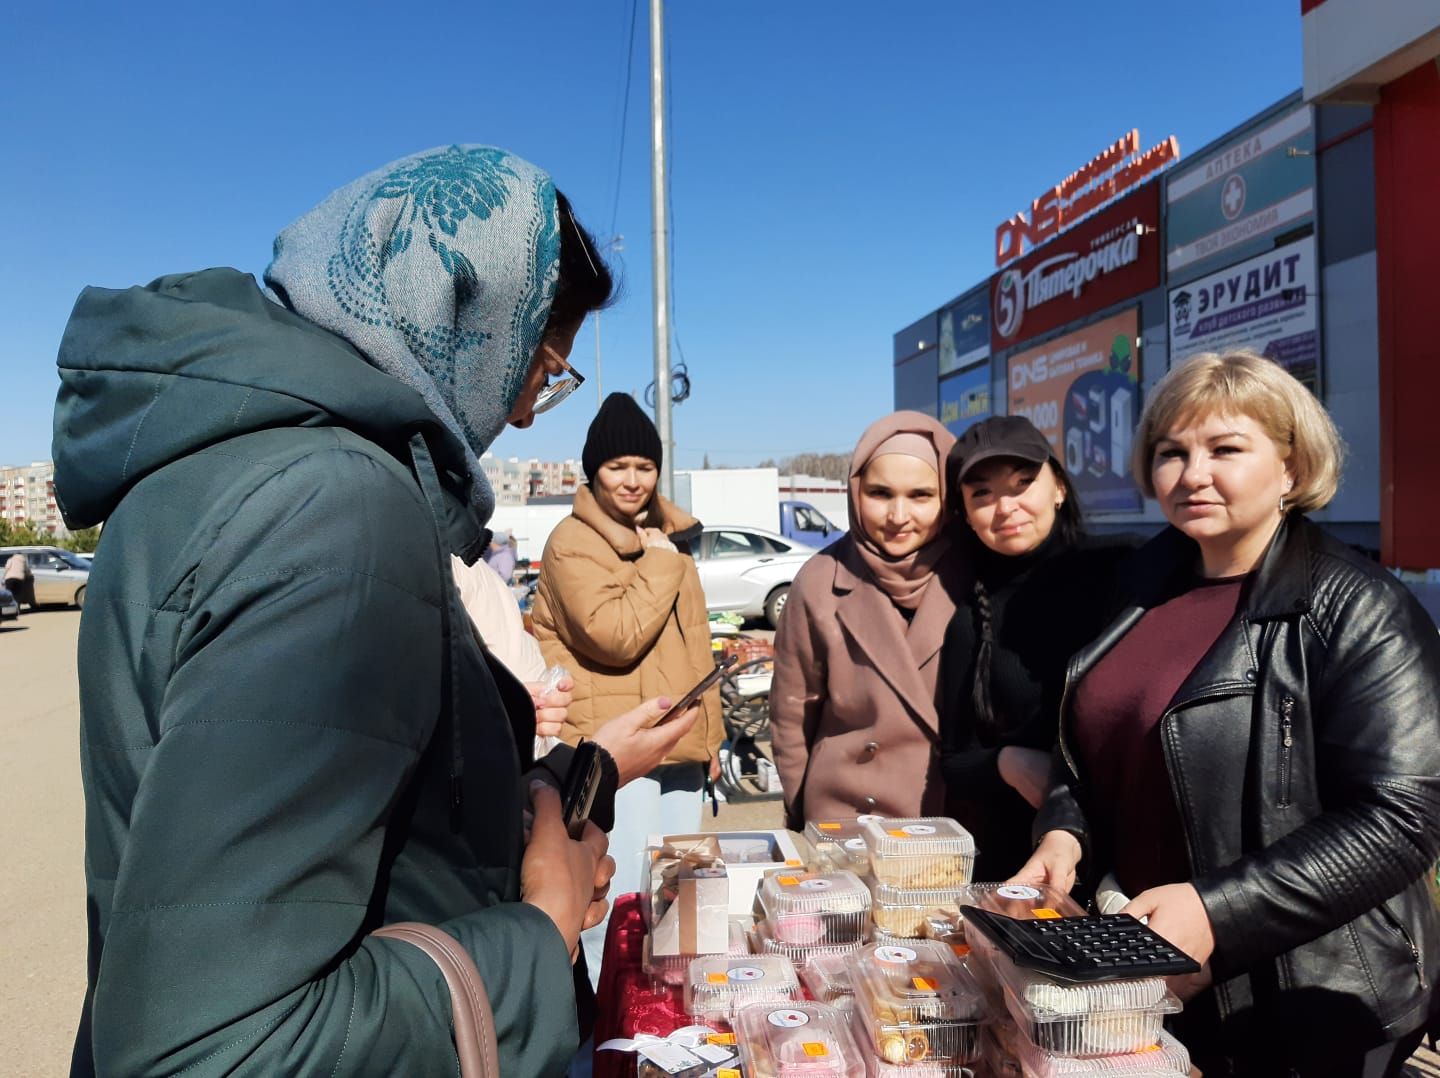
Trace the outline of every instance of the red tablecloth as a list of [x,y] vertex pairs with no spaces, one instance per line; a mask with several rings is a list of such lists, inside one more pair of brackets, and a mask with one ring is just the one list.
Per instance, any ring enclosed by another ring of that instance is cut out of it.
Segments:
[[[642,895],[635,893],[616,897],[608,927],[601,975],[598,987],[594,1042],[598,1045],[614,1038],[629,1038],[640,1032],[662,1036],[694,1023],[684,1012],[682,989],[674,986],[657,995],[652,988],[651,980],[642,967],[642,948],[646,930],[642,910]],[[594,1058],[593,1078],[630,1078],[634,1075],[635,1055],[627,1052],[597,1051]]]

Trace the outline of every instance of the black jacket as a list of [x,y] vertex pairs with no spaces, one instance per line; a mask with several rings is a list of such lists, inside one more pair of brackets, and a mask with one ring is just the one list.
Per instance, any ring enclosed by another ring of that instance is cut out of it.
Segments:
[[[1282,523],[1242,601],[1241,612],[1187,678],[1161,720],[1162,742],[1195,884],[1215,931],[1213,1004],[1219,1042],[1256,1066],[1257,1052],[1274,1052],[1256,1073],[1285,1073],[1280,1065],[1305,1067],[1305,1045],[1323,1056],[1380,1045],[1422,1025],[1440,960],[1440,912],[1426,885],[1440,851],[1440,635],[1405,587],[1301,517]],[[1055,785],[1037,820],[1037,830],[1070,829],[1086,844],[1085,804],[1105,791],[1087,789],[1069,741],[1073,687],[1149,608],[1181,592],[1198,558],[1196,545],[1169,528],[1137,554],[1134,603],[1070,663],[1062,705]]]
[[[1032,852],[1031,831],[1035,810],[999,775],[998,758],[1002,747],[1015,746],[1050,752],[1055,745],[1058,708],[1069,658],[1107,625],[1117,609],[1116,584],[1121,568],[1139,542],[1129,537],[1083,538],[1069,543],[1054,533],[1040,548],[1018,557],[996,554],[971,537],[966,554],[974,575],[957,597],[957,606],[942,645],[938,688],[942,771],[946,786],[946,811],[974,834],[977,847],[976,879],[1003,880],[1019,869]],[[989,665],[989,714],[978,714],[974,696],[978,653],[985,628],[981,603],[988,604],[991,642]],[[983,601],[977,593],[976,580],[984,590]]]

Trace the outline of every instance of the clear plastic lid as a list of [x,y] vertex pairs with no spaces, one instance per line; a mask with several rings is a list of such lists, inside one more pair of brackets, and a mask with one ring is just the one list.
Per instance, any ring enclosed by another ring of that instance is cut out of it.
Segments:
[[882,818],[876,815],[867,815],[852,819],[811,821],[806,824],[805,834],[815,853],[814,863],[819,871],[849,870],[861,875],[869,874],[870,866],[869,851],[864,838],[865,823]]
[[825,843],[842,843],[849,839],[864,837],[866,824],[883,819],[880,815],[871,814],[852,818],[808,821],[805,826],[804,836],[814,845]]
[[958,887],[970,883],[976,849],[972,835],[952,819],[943,817],[923,818],[888,818],[867,823],[864,837],[870,852],[873,873],[878,882],[905,889],[944,889]]
[[1044,1022],[1062,1018],[1122,1012],[1143,1011],[1165,1014],[1180,1010],[1174,996],[1169,993],[1163,977],[1136,978],[1089,982],[1062,981],[1018,966],[987,939],[981,943],[982,932],[973,933],[972,945],[980,960],[988,964],[991,973],[1033,1021]]
[[849,1028],[848,1015],[823,1003],[803,1002],[781,1007],[753,1004],[743,1007],[735,1016],[734,1023],[746,1078],[852,1078],[866,1073],[866,1061]]
[[1025,1037],[1037,1047],[1055,1055],[1080,1057],[1141,1053],[1159,1043],[1164,1016],[1181,1010],[1178,999],[1166,989],[1163,980],[1125,981],[1079,985],[1032,979],[1020,993],[1004,972],[1007,961],[992,966],[1002,983],[1005,1006]]
[[853,989],[849,966],[850,955],[844,954],[823,954],[814,956],[800,972],[801,979],[812,996],[819,1001],[843,1008],[853,1006]]
[[1045,885],[979,883],[971,886],[972,903],[983,909],[1017,919],[1028,919],[1085,916],[1085,910],[1067,894]]
[[818,955],[835,955],[848,956],[855,953],[865,944],[868,931],[849,941],[839,942],[822,939],[811,943],[796,943],[775,935],[773,926],[767,921],[760,921],[753,930],[754,949],[758,953],[786,956],[798,967],[802,967]]
[[772,955],[703,956],[693,959],[688,970],[684,990],[685,1011],[697,1019],[729,1019],[737,1007],[754,1002],[782,1003],[800,998],[800,987],[795,967],[787,956]]
[[871,892],[856,874],[849,871],[825,872],[799,872],[781,871],[765,876],[760,885],[761,905],[772,924],[792,915],[835,914],[867,914],[871,905]]
[[909,938],[919,938],[925,935],[925,925],[934,917],[959,919],[959,906],[971,902],[969,887],[963,886],[944,888],[914,889],[900,888],[876,880],[871,883],[874,904],[872,915],[877,928],[891,935]]
[[1125,1075],[1131,1078],[1168,1078],[1175,1075],[1190,1075],[1191,1061],[1188,1050],[1175,1038],[1162,1030],[1157,1043],[1143,1050],[1126,1054],[1083,1058],[1061,1055],[1042,1049],[1020,1037],[1014,1038],[1011,1047],[1026,1078],[1079,1078],[1092,1075]]
[[973,1060],[979,1052],[979,1027],[985,1011],[982,994],[967,970],[947,945],[927,940],[916,940],[904,945],[868,946],[850,963],[858,1017],[863,1019],[878,1058],[889,1065],[928,1063],[964,1064]]

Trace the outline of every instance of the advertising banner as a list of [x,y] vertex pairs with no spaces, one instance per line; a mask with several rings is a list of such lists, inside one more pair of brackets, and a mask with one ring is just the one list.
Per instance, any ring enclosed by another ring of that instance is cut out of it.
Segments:
[[1153,183],[1098,213],[992,277],[992,349],[996,351],[1077,320],[1096,311],[1137,296],[1160,284],[1159,183]]
[[958,437],[974,423],[991,415],[991,376],[989,363],[983,363],[973,369],[965,371],[939,383],[940,420],[950,432]]
[[1314,129],[1311,108],[1302,106],[1234,138],[1212,154],[1171,172],[1167,187],[1167,268],[1172,274],[1250,240],[1290,228],[1313,215],[1315,203]]
[[1129,461],[1134,430],[1139,414],[1139,361],[1135,346],[1139,325],[1138,308],[1132,308],[1040,346],[1011,356],[1008,361],[1009,413],[1026,417],[1045,435],[1070,474],[1083,508],[1089,511],[1133,511],[1141,508],[1141,496],[1131,477]]
[[988,357],[990,353],[989,294],[988,284],[973,291],[940,312],[939,331],[939,372],[941,376],[967,367]]
[[1170,363],[1198,352],[1224,352],[1246,349],[1273,359],[1314,390],[1319,366],[1319,350],[1316,242],[1312,235],[1169,291]]

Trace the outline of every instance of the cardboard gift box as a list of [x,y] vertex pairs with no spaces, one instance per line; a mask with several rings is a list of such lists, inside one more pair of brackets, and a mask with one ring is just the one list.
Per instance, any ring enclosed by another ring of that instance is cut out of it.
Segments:
[[655,955],[700,954],[723,954],[729,949],[729,917],[730,883],[717,838],[711,835],[667,841],[653,849],[650,870],[649,900],[651,927],[651,953]]

